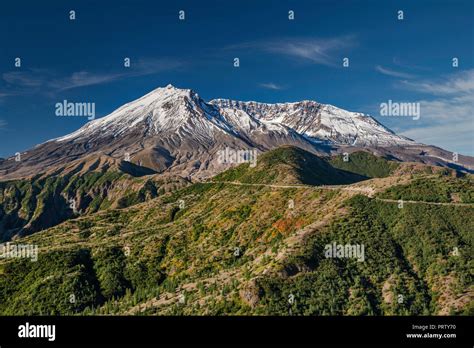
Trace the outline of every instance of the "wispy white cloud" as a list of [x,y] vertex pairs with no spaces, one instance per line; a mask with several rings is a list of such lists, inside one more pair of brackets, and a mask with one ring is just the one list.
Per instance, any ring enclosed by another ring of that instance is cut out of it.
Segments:
[[250,42],[229,46],[225,49],[253,49],[269,53],[273,53],[301,60],[323,65],[332,66],[340,65],[338,54],[357,45],[355,37],[351,35],[332,38],[284,38],[272,40]]
[[472,135],[474,131],[474,122],[466,120],[463,122],[449,122],[410,129],[399,133],[402,135],[425,144],[432,144],[448,150],[454,151],[465,155],[474,156],[474,141]]
[[282,90],[283,88],[283,87],[274,83],[270,82],[268,83],[263,83],[259,84],[260,87],[273,90]]
[[[156,74],[165,71],[177,69],[185,65],[182,61],[167,59],[140,59],[135,62],[132,61],[131,67],[127,68],[123,67],[123,71],[98,72],[84,71],[74,72],[68,75],[60,75],[56,72],[42,69],[32,69],[28,71],[13,71],[4,73],[2,76],[3,81],[8,84],[12,92],[3,94],[5,96],[34,93],[40,91],[46,93],[54,93],[75,88],[103,84],[127,78]],[[3,93],[0,93],[1,98]]]
[[68,77],[51,81],[50,85],[60,90],[64,90],[86,86],[108,83],[114,81],[126,78],[150,75],[156,74],[164,71],[177,69],[183,65],[182,61],[163,59],[142,59],[133,64],[125,71],[117,73],[93,73],[85,71],[75,72]]
[[437,95],[455,95],[474,94],[474,69],[459,72],[447,78],[432,80],[428,80],[415,82],[411,81],[402,81],[403,86],[415,91]]
[[393,61],[394,64],[398,66],[406,69],[417,70],[421,70],[426,71],[431,70],[429,67],[406,63],[407,62],[402,62],[399,57],[394,57],[392,61]]
[[4,104],[8,99],[8,98],[12,96],[17,95],[16,93],[0,91],[0,105]]
[[375,68],[375,70],[385,75],[401,78],[408,79],[413,78],[416,76],[411,74],[394,70],[392,69],[383,67],[379,65],[378,64]]
[[102,84],[118,80],[126,76],[127,73],[93,73],[85,71],[81,71],[79,72],[75,72],[68,76],[63,77],[54,79],[47,82],[46,85],[50,87],[55,90],[59,90],[59,91],[81,87]]
[[7,124],[8,123],[4,120],[0,119],[0,130],[5,128]]
[[14,85],[19,85],[27,87],[35,87],[39,86],[43,84],[43,82],[40,76],[36,74],[29,74],[23,71],[10,71],[12,72],[7,72],[2,75],[3,80],[8,83]]
[[472,123],[453,123],[429,126],[410,129],[400,133],[402,135],[423,143],[436,145],[446,149],[464,149],[465,153],[472,155],[474,151],[474,144],[472,136],[474,129],[474,124]]
[[411,82],[402,81],[401,86],[420,93],[426,94],[427,98],[417,100],[420,104],[421,116],[418,127],[405,130],[401,134],[421,142],[435,144],[449,149],[453,149],[470,155],[474,155],[474,119],[473,115],[474,103],[474,69],[472,70],[467,70],[441,78]]

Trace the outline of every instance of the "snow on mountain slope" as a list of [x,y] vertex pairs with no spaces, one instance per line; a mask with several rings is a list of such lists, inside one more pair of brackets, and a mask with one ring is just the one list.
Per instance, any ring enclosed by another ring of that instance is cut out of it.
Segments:
[[100,137],[105,137],[109,136],[118,137],[142,125],[147,135],[173,132],[193,132],[204,137],[212,137],[213,131],[232,132],[231,128],[219,118],[219,114],[215,107],[208,105],[193,91],[189,89],[178,89],[168,84],[168,87],[156,89],[142,97],[121,107],[105,117],[92,121],[77,131],[63,137],[55,139],[57,142],[88,137],[92,135]]
[[283,145],[294,145],[310,151],[317,152],[313,144],[295,131],[284,125],[263,122],[239,111],[221,111],[217,106],[207,103],[193,91],[188,89],[179,89],[169,85],[163,88],[157,88],[144,96],[121,107],[104,117],[90,122],[71,134],[48,141],[23,154],[21,163],[7,160],[0,163],[0,178],[16,178],[43,172],[53,166],[58,166],[94,154],[98,156],[104,155],[138,164],[159,171],[173,171],[185,176],[213,174],[225,168],[217,161],[218,151],[226,148],[241,149],[256,149],[264,151]]
[[170,85],[154,90],[142,97],[124,105],[105,117],[91,121],[71,134],[51,140],[21,154],[21,161],[17,162],[13,156],[0,162],[0,180],[32,176],[89,156],[107,156],[121,161],[125,160],[161,172],[165,171],[180,175],[202,177],[211,176],[227,168],[218,159],[218,152],[226,148],[238,149],[256,149],[261,152],[285,145],[293,145],[319,155],[328,155],[351,148],[377,149],[377,152],[401,160],[419,161],[427,163],[433,162],[431,155],[449,157],[449,153],[441,149],[434,149],[397,135],[370,117],[360,113],[351,112],[312,101],[271,104],[218,99],[207,102],[191,89],[180,89]]
[[329,105],[320,104],[314,101],[304,101],[300,102],[271,104],[254,102],[244,102],[222,99],[211,100],[210,104],[218,106],[222,112],[230,113],[230,110],[238,111],[256,119],[269,123],[283,124],[305,136],[316,141],[323,140],[336,144],[351,145],[391,146],[395,145],[414,144],[410,139],[396,135],[392,131],[385,127],[369,116],[359,113],[351,112]]
[[207,103],[190,89],[179,89],[169,85],[164,88],[159,88],[132,102],[125,105],[103,118],[90,122],[77,131],[54,140],[59,141],[78,139],[92,136],[99,137],[113,136],[118,137],[137,127],[143,127],[145,135],[152,135],[174,133],[181,137],[190,133],[201,140],[208,140],[213,137],[215,130],[249,139],[255,131],[265,132],[272,131],[288,134],[288,128],[315,142],[325,141],[336,144],[349,145],[393,146],[413,143],[413,141],[395,134],[372,118],[360,113],[350,112],[330,105],[326,105],[311,101],[271,104],[252,102],[244,102],[222,99],[217,99]]

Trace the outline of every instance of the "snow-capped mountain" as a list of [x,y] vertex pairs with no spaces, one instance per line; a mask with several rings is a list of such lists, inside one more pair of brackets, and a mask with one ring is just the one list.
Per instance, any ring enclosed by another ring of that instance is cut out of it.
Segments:
[[191,135],[202,144],[212,143],[216,133],[246,138],[251,141],[252,136],[255,132],[288,134],[295,132],[312,142],[317,143],[324,141],[335,144],[380,146],[413,144],[412,140],[398,136],[369,116],[359,113],[350,112],[330,105],[320,104],[314,101],[305,101],[293,103],[270,104],[219,99],[213,100],[208,103],[201,99],[198,94],[189,89],[179,89],[169,85],[164,88],[159,88],[136,100],[123,106],[104,118],[90,122],[75,132],[55,140],[57,141],[78,140],[93,137],[121,137],[138,127],[142,127],[144,131],[143,137],[166,134],[181,140]]
[[273,131],[285,136],[294,132],[284,125],[257,120],[248,115],[242,114],[238,118],[226,117],[218,106],[205,102],[198,94],[189,89],[179,89],[169,85],[164,88],[158,88],[138,99],[119,108],[106,117],[90,122],[77,131],[63,137],[55,139],[56,143],[73,140],[77,141],[95,138],[121,138],[137,130],[141,130],[143,138],[148,138],[160,135],[164,135],[173,142],[185,141],[191,138],[203,145],[212,144],[217,136],[245,137],[256,131],[265,132]]
[[[269,104],[218,99],[207,102],[191,89],[180,89],[169,85],[154,90],[142,97],[124,105],[103,118],[91,121],[73,133],[48,141],[21,155],[21,162],[11,158],[0,161],[0,179],[18,178],[36,175],[94,155],[123,160],[161,172],[165,171],[198,178],[213,175],[228,167],[217,160],[219,150],[228,149],[256,149],[261,152],[283,145],[294,145],[320,155],[328,155],[336,151],[364,148],[402,160],[424,161],[418,153],[430,154],[435,148],[419,144],[409,139],[397,135],[369,116],[310,101],[291,103]],[[433,155],[442,158],[450,155],[439,148]],[[430,159],[430,163],[439,164],[444,161]]]
[[194,91],[187,89],[178,89],[169,85],[165,88],[159,88],[132,102],[124,105],[107,116],[89,123],[75,132],[55,140],[59,142],[71,140],[86,139],[92,137],[111,137],[115,138],[125,136],[138,128],[142,128],[145,136],[164,134],[176,135],[178,137],[185,137],[192,133],[197,136],[199,141],[206,142],[211,140],[214,131],[220,131],[224,133],[232,132],[231,128],[219,117],[218,110],[214,107],[205,103]]
[[219,107],[223,115],[244,120],[248,117],[256,119],[263,122],[287,126],[302,135],[315,142],[325,141],[335,144],[342,145],[375,146],[409,145],[415,143],[411,140],[397,135],[371,117],[361,113],[351,112],[329,105],[321,104],[314,101],[304,101],[292,103],[286,103],[270,104],[254,102],[245,102],[222,99],[211,100],[211,104]]

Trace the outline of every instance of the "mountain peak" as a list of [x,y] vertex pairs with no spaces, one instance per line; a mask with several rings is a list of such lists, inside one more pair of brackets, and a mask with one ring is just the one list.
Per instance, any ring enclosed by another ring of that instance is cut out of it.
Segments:
[[411,140],[398,136],[369,116],[309,100],[296,102],[269,104],[270,103],[247,102],[225,99],[215,99],[206,104],[193,89],[179,88],[169,84],[164,87],[158,87],[142,97],[124,105],[107,116],[89,123],[74,133],[58,139],[59,141],[86,137],[120,136],[140,127],[143,135],[170,134],[192,134],[197,135],[196,127],[206,140],[213,136],[216,127],[225,132],[237,133],[248,138],[255,129],[269,129],[287,132],[282,129],[290,129],[316,144],[327,142],[345,145],[370,146],[385,146],[413,144]]
[[159,87],[146,94],[142,97],[136,100],[137,101],[144,99],[150,100],[157,99],[165,98],[182,97],[195,98],[199,99],[199,95],[192,89],[182,88],[177,87],[171,84],[169,84],[164,87]]
[[[369,116],[308,100],[297,102],[269,104],[265,103],[233,101],[222,99],[207,102],[191,89],[182,89],[169,84],[153,90],[141,97],[122,106],[106,116],[89,122],[75,132],[39,145],[23,154],[19,162],[13,157],[0,161],[0,178],[16,178],[36,172],[44,172],[52,168],[92,154],[102,153],[119,160],[127,158],[134,163],[146,166],[157,171],[167,171],[200,178],[212,175],[227,168],[217,160],[219,151],[223,149],[258,149],[261,153],[283,145],[293,145],[316,154],[326,154],[345,151],[349,148],[372,148],[395,159],[447,165],[451,153],[441,149],[429,148],[394,133]],[[290,163],[294,174],[300,170]],[[472,159],[460,158],[465,163],[471,163]],[[317,167],[317,160],[306,159]],[[262,155],[263,165],[266,157]]]
[[306,100],[295,102],[270,104],[251,101],[246,102],[224,99],[216,99],[209,102],[222,110],[237,110],[247,114],[253,118],[267,123],[284,125],[311,140],[317,142],[325,141],[342,145],[373,146],[392,146],[414,144],[411,140],[397,135],[392,131],[382,125],[373,118],[361,113],[348,111],[329,104],[322,104],[316,101]]
[[141,127],[145,129],[145,133],[156,134],[162,131],[169,131],[178,128],[190,118],[201,114],[205,106],[205,102],[201,99],[197,93],[190,89],[182,89],[169,84],[164,87],[159,87],[141,97],[122,106],[103,118],[91,121],[75,132],[54,140],[61,141],[93,136],[102,137],[112,135],[115,137],[122,135]]

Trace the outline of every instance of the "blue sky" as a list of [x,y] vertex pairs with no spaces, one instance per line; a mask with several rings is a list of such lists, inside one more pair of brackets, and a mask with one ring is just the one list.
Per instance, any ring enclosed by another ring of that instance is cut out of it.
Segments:
[[[370,114],[395,131],[427,144],[432,144],[463,154],[474,155],[474,4],[473,0],[427,1],[381,1],[375,0],[355,1],[288,1],[266,0],[213,1],[209,0],[171,1],[85,1],[1,1],[0,10],[0,156],[4,157],[75,130],[87,122],[87,117],[55,117],[55,104],[64,101],[96,103],[97,117],[105,116],[116,108],[156,88],[170,83],[178,87],[195,89],[204,99],[223,98],[277,102],[310,99]],[[390,100],[397,102],[420,102],[421,116],[418,121],[408,117],[384,117],[379,115],[380,104]],[[130,68],[123,67],[124,57],[132,59]],[[185,21],[179,21],[179,10],[185,10]],[[240,58],[240,68],[233,67],[234,57]],[[76,20],[69,20],[69,10],[75,10]],[[452,66],[453,57],[460,59],[458,68]],[[294,10],[295,20],[288,20],[289,10]],[[404,10],[404,20],[398,20],[398,10]],[[16,56],[21,58],[21,67],[14,66]],[[344,57],[349,58],[349,67],[342,67]]]

